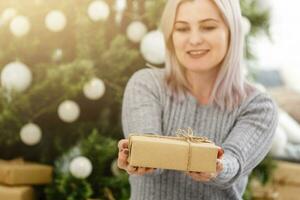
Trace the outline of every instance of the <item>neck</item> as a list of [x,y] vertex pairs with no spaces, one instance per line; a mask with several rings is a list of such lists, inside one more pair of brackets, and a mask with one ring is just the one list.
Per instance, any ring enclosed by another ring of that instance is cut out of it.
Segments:
[[202,73],[204,72],[199,73],[195,72],[187,71],[186,74],[188,82],[190,86],[190,93],[197,98],[198,102],[203,104],[207,104],[209,101],[210,96],[214,86],[215,81],[217,77],[218,71],[207,73]]

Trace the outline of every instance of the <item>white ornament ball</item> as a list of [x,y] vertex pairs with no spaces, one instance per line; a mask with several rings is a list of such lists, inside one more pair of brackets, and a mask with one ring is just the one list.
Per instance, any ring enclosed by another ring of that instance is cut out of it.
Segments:
[[130,41],[137,43],[141,41],[144,36],[147,32],[147,28],[145,24],[139,21],[133,21],[135,22],[131,22],[127,28],[127,36]]
[[153,64],[163,64],[165,60],[165,44],[163,35],[160,31],[156,30],[158,31],[152,31],[146,34],[143,38],[140,46],[140,50],[145,60]]
[[103,21],[107,19],[110,13],[110,11],[109,7],[105,1],[101,0],[95,0],[89,4],[88,11],[88,15],[92,21],[98,21],[102,20]]
[[13,62],[8,64],[3,68],[3,69],[1,73],[1,84],[6,90],[11,91],[22,92],[26,90],[30,85],[32,80],[32,74],[29,68],[24,64],[20,62]]
[[259,9],[263,11],[266,11],[271,9],[272,7],[270,0],[258,0],[257,3],[258,10]]
[[286,133],[285,132],[283,128],[279,125],[276,130],[272,143],[271,149],[270,150],[270,154],[273,156],[280,157],[284,156],[284,154],[285,148],[288,142]]
[[19,37],[21,37],[27,34],[30,30],[31,26],[29,21],[27,17],[23,16],[17,16],[15,17],[14,17],[10,24],[10,30],[14,36]]
[[295,65],[296,66],[286,65],[285,66],[281,68],[280,73],[282,77],[286,87],[296,91],[296,92],[300,92],[299,76],[300,72],[300,67]]
[[38,144],[40,141],[42,136],[42,132],[39,126],[33,123],[29,123],[25,125],[21,128],[20,135],[21,141],[27,145],[31,145],[30,146]]
[[251,23],[248,18],[243,16],[242,19],[242,30],[244,35],[248,35],[250,33],[251,29]]
[[122,172],[119,168],[117,164],[118,161],[116,160],[114,160],[111,165],[111,171],[114,176],[119,176]]
[[104,95],[105,91],[105,85],[103,81],[101,79],[97,78],[93,78],[93,79],[89,81],[89,82],[84,85],[83,92],[84,94],[88,99],[95,100],[99,99]]
[[17,11],[13,8],[6,8],[3,12],[1,18],[2,19],[4,23],[9,21],[15,17],[17,13]]
[[283,129],[285,132],[286,133],[288,142],[295,144],[300,144],[300,124],[292,117],[286,112],[285,111],[280,109],[279,112],[279,124]]
[[58,10],[53,10],[49,12],[46,17],[45,20],[46,27],[51,31],[55,32],[59,32],[63,30],[65,27],[67,23],[66,17],[65,17],[64,13]]
[[91,174],[92,170],[92,166],[91,161],[87,158],[83,156],[81,156],[73,159],[70,164],[69,169],[72,175],[77,178],[84,179],[88,177]]
[[60,119],[65,122],[70,123],[71,123],[77,120],[80,114],[80,109],[77,103],[73,101],[69,100],[66,100],[59,105],[58,110],[58,114]]
[[57,49],[55,49],[52,56],[53,61],[58,62],[59,60],[60,62],[63,56],[63,50],[59,48]]
[[117,12],[122,12],[126,9],[127,5],[127,0],[116,0],[115,2],[115,6],[114,7]]

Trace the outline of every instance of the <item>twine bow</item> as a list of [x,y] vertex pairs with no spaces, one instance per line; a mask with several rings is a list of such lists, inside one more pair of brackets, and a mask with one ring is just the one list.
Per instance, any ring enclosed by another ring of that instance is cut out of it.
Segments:
[[178,128],[176,132],[176,136],[182,138],[186,141],[188,141],[196,143],[212,143],[207,137],[199,136],[194,136],[193,131],[191,128],[187,128],[186,130]]
[[195,136],[194,137],[193,130],[191,128],[187,128],[186,130],[178,128],[176,132],[177,137],[184,139],[188,144],[189,145],[188,152],[188,157],[186,167],[187,165],[187,171],[190,171],[191,162],[192,154],[191,147],[191,143],[212,143],[207,137]]

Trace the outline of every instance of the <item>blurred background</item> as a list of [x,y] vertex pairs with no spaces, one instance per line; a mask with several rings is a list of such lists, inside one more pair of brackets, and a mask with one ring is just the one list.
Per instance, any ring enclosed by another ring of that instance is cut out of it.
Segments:
[[[117,149],[117,141],[123,137],[121,125],[121,107],[124,88],[130,76],[139,69],[147,67],[163,67],[165,52],[162,34],[159,30],[159,20],[166,0],[50,0],[0,0],[0,70],[1,74],[0,103],[0,174],[8,168],[15,174],[15,181],[8,182],[5,176],[0,176],[0,199],[10,199],[6,195],[15,195],[27,192],[36,194],[26,199],[69,200],[101,199],[118,200],[128,199],[130,194],[127,174],[119,170],[116,165]],[[296,178],[293,174],[300,174],[300,168],[297,163],[300,159],[300,78],[300,58],[297,54],[300,43],[299,37],[300,31],[296,21],[300,17],[298,1],[241,0],[243,19],[243,30],[246,42],[244,56],[244,76],[262,90],[270,94],[280,107],[280,121],[270,154],[253,172],[244,199],[296,199],[290,191],[300,189],[300,178]],[[40,172],[37,179],[45,181],[32,181],[32,177],[25,176],[34,168],[29,165],[27,170],[16,173],[15,169],[32,162],[49,167],[54,171],[45,182],[48,171]],[[285,176],[278,177],[273,174],[280,174]],[[17,182],[18,176],[23,181]]]

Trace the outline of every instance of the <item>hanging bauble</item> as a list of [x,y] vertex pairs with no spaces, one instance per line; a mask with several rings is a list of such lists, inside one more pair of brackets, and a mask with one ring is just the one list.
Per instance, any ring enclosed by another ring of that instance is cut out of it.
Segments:
[[58,110],[58,114],[60,119],[65,122],[70,123],[71,123],[77,120],[80,114],[80,109],[77,103],[73,101],[69,100],[66,100],[59,105]]
[[8,64],[3,68],[3,69],[1,73],[1,85],[8,91],[24,92],[30,85],[32,80],[32,74],[29,68],[24,64],[20,62],[13,62]]
[[74,158],[71,162],[69,168],[70,172],[73,176],[77,178],[84,179],[88,177],[91,174],[92,170],[92,165],[91,161],[87,158],[83,156],[81,156]]
[[10,24],[10,30],[14,36],[19,37],[21,37],[25,35],[30,31],[30,27],[31,27],[30,23],[27,17],[23,16],[18,16],[14,17]]
[[52,60],[56,62],[58,62],[62,60],[63,54],[63,50],[59,48],[55,49],[52,55]]
[[1,16],[1,18],[4,24],[5,23],[9,21],[15,17],[17,13],[17,11],[13,8],[6,8],[3,12]]
[[136,43],[140,42],[147,32],[147,28],[145,24],[139,21],[132,21],[127,28],[127,36],[129,40]]
[[122,23],[123,14],[127,6],[127,0],[115,0],[114,10],[116,11],[115,14],[115,19],[116,23],[120,25],[121,21]]
[[94,21],[98,21],[102,20],[103,21],[107,19],[110,13],[110,11],[109,7],[105,1],[101,0],[95,0],[89,4],[88,11],[87,10],[89,18]]
[[91,100],[95,100],[99,99],[104,95],[105,91],[105,85],[103,81],[101,79],[97,78],[93,78],[93,79],[89,81],[89,82],[85,84],[83,88],[83,92],[86,97],[87,98]]
[[117,162],[118,162],[116,158],[111,164],[111,171],[114,176],[119,176],[122,172],[118,166]]
[[116,0],[115,3],[114,9],[118,12],[122,12],[126,9],[127,5],[127,0]]
[[284,82],[284,84],[286,87],[291,89],[295,91],[296,92],[300,92],[300,88],[299,79],[300,70],[299,66],[295,66],[285,65],[285,66],[281,68],[280,73],[280,77],[282,77]]
[[163,64],[165,60],[165,44],[163,35],[160,31],[156,30],[158,31],[152,31],[146,34],[143,38],[141,43],[140,50],[145,60],[153,64]]
[[21,141],[27,145],[31,145],[30,146],[38,144],[40,141],[42,136],[42,132],[39,126],[33,123],[28,123],[22,127],[20,131],[20,135]]
[[244,35],[248,35],[250,33],[251,29],[251,23],[248,18],[243,16],[242,19],[242,30]]
[[63,30],[65,27],[67,23],[66,17],[65,17],[64,13],[58,10],[53,10],[49,12],[46,17],[45,20],[46,27],[51,31],[55,32],[59,32]]

